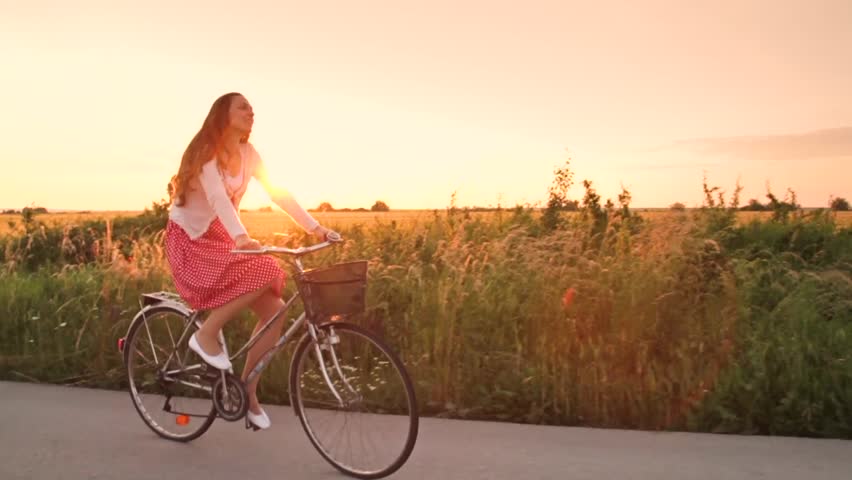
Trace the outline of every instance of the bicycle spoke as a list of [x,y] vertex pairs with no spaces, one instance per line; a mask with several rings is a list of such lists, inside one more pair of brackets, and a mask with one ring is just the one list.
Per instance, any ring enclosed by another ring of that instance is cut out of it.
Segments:
[[151,352],[154,357],[154,361],[158,364],[154,343],[151,336],[150,329],[146,318],[145,320],[143,320],[144,324],[147,334],[150,346],[151,346]]
[[324,407],[333,408],[339,408],[340,404],[337,402],[326,401],[326,402],[315,400],[311,400],[310,403],[309,408],[315,408],[320,406]]
[[156,365],[156,361],[153,361],[143,354],[141,350],[135,350],[136,354],[144,360],[146,364]]
[[[215,417],[215,411],[210,398],[211,387],[205,383],[204,377],[197,372],[200,368],[182,369],[179,340],[175,340],[177,331],[186,332],[188,317],[181,312],[168,308],[154,309],[139,320],[128,335],[125,348],[129,348],[127,367],[129,384],[134,405],[145,423],[159,435],[172,440],[189,441],[207,430]],[[202,419],[191,422],[191,418]]]
[[177,346],[176,346],[174,338],[172,334],[171,328],[168,322],[165,323],[171,343],[171,345],[173,350],[177,350]]
[[[333,345],[328,341],[329,332],[322,333],[323,346],[307,341],[297,348],[291,380],[291,387],[296,395],[296,408],[303,426],[312,442],[324,457],[337,468],[354,476],[374,478],[387,475],[399,468],[407,459],[413,447],[417,431],[417,413],[410,381],[398,361],[368,333],[353,325],[340,322],[333,325],[337,337]],[[336,402],[338,395],[342,403]]]

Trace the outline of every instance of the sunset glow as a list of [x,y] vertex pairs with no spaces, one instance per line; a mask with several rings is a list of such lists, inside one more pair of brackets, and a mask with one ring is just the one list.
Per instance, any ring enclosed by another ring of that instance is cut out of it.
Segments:
[[[623,184],[632,191],[636,207],[664,207],[674,202],[700,205],[702,176],[730,191],[739,177],[745,198],[764,198],[767,183],[780,195],[790,186],[803,206],[826,206],[830,196],[852,197],[852,28],[852,1],[799,1],[782,8],[772,1],[679,2],[495,2],[491,1],[425,2],[372,1],[352,2],[53,1],[0,2],[0,55],[3,59],[3,178],[0,208],[19,208],[33,203],[53,209],[138,210],[161,198],[185,148],[217,96],[234,90],[249,98],[256,113],[252,142],[281,181],[308,208],[327,200],[336,207],[367,207],[382,199],[393,209],[443,208],[455,191],[459,205],[544,203],[554,167],[571,157],[576,180],[591,179],[604,198],[615,198]],[[252,208],[270,203],[259,186],[251,187],[242,206]]]

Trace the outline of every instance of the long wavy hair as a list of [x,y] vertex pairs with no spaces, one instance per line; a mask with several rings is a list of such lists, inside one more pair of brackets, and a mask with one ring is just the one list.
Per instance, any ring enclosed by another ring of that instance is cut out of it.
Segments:
[[[190,182],[200,174],[202,166],[216,156],[220,168],[224,168],[223,160],[219,154],[222,150],[224,145],[224,134],[229,124],[231,101],[241,93],[232,92],[221,96],[215,100],[201,128],[191,140],[182,157],[178,173],[172,177],[168,187],[168,191],[171,201],[178,206],[185,204],[186,193],[192,189]],[[240,139],[240,143],[247,143],[248,135]]]

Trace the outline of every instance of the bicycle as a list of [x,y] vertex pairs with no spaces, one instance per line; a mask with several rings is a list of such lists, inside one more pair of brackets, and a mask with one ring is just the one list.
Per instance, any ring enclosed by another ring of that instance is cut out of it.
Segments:
[[[298,299],[302,300],[304,312],[294,319],[272,348],[263,355],[247,378],[247,383],[257,377],[296,334],[302,332],[290,361],[289,382],[289,400],[308,438],[323,458],[341,472],[359,478],[381,478],[398,470],[410,456],[418,435],[419,418],[413,385],[403,364],[395,353],[376,335],[344,319],[365,310],[367,261],[351,262],[306,270],[301,263],[302,257],[336,244],[339,240],[294,249],[266,246],[258,250],[231,250],[235,254],[263,254],[286,255],[295,273],[296,290],[273,317],[230,358],[232,362],[247,352],[266,331],[287,312]],[[163,438],[184,442],[196,439],[208,430],[216,417],[233,422],[245,418],[248,406],[245,384],[231,371],[218,370],[202,361],[186,344],[190,336],[200,325],[205,312],[192,310],[177,294],[162,291],[142,294],[142,307],[131,322],[126,335],[117,341],[127,370],[130,393],[134,406],[146,425]],[[350,429],[363,428],[354,445]],[[226,340],[220,331],[219,344],[228,353]],[[246,428],[254,427],[246,418]]]

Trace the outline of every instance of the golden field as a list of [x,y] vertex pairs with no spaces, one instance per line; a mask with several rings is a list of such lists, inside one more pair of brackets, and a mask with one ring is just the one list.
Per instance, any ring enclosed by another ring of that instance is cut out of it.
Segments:
[[[722,207],[688,211],[635,209],[628,215],[607,215],[593,202],[583,218],[546,227],[549,217],[531,210],[449,214],[444,210],[315,213],[318,219],[354,241],[308,259],[310,267],[359,260],[369,260],[368,310],[354,321],[380,334],[396,349],[414,377],[423,415],[567,425],[852,438],[852,371],[850,367],[852,301],[852,214],[839,214],[837,223],[809,213],[789,221],[737,225],[769,214],[741,213],[737,218]],[[21,216],[5,216],[19,234],[0,237],[0,378],[126,389],[126,372],[113,346],[139,308],[140,293],[175,289],[159,235],[149,235],[165,223],[162,208],[153,213],[121,212],[42,214],[25,234]],[[297,229],[282,212],[246,211],[242,216],[253,236],[266,243],[275,232]],[[286,403],[289,394],[285,362],[279,362],[263,377],[261,391],[269,403]],[[246,341],[254,325],[249,314],[229,327],[228,339]],[[98,218],[115,218],[111,231],[98,221],[84,231],[60,227]],[[290,244],[305,241],[301,234]]]
[[[377,222],[411,222],[432,214],[432,210],[411,210],[407,211],[377,212],[311,212],[315,219],[326,225],[344,227],[356,224],[365,224]],[[281,211],[265,212],[255,211],[244,211],[240,214],[242,220],[253,236],[266,237],[278,232],[291,232],[297,228],[285,213]],[[114,219],[118,217],[139,215],[142,211],[100,211],[83,213],[77,212],[50,213],[36,215],[36,220],[50,226],[54,226],[84,222],[88,220],[105,219]],[[14,230],[21,228],[22,218],[20,214],[0,214],[0,235],[7,234]]]
[[[312,212],[313,216],[322,223],[331,227],[345,228],[355,224],[369,224],[377,222],[391,223],[389,222],[406,223],[426,219],[434,214],[434,210],[400,210],[388,212]],[[264,212],[258,211],[243,211],[240,217],[253,236],[260,238],[267,238],[278,232],[292,232],[297,228],[286,214],[281,211]],[[111,219],[122,216],[139,215],[140,211],[100,211],[98,212],[70,212],[42,214],[35,216],[37,220],[51,226],[97,219]],[[6,234],[21,227],[22,219],[20,214],[0,214],[0,235]],[[649,220],[659,220],[674,215],[683,214],[664,209],[636,209],[635,212]],[[757,218],[767,219],[771,217],[771,212],[738,212],[739,222],[747,222]],[[852,226],[852,211],[834,213],[839,226]],[[471,215],[494,215],[494,212],[472,212]]]

